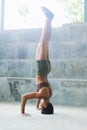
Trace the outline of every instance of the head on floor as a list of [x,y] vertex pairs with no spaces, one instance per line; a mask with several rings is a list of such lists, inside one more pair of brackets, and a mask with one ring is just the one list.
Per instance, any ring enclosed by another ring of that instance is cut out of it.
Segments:
[[54,113],[54,109],[52,104],[50,103],[48,103],[46,108],[42,108],[41,113],[44,114],[53,114]]

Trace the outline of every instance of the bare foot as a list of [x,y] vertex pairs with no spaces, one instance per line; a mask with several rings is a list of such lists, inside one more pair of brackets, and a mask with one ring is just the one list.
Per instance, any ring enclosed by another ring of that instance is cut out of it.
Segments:
[[47,17],[51,20],[53,19],[54,15],[50,10],[43,6],[42,9]]

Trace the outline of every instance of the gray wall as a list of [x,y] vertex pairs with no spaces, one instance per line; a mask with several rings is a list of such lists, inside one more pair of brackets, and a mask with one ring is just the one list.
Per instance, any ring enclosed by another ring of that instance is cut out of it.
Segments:
[[[52,36],[51,38],[49,47],[50,51],[50,58],[52,65],[52,70],[48,77],[52,87],[53,91],[53,95],[50,101],[54,104],[70,105],[77,106],[87,106],[87,100],[86,102],[87,96],[87,44],[87,24],[66,24],[68,25],[63,25],[63,27],[57,28],[53,28],[52,31]],[[22,95],[27,92],[36,91],[35,80],[35,53],[37,45],[38,44],[41,32],[41,29],[27,29],[29,30],[24,30],[4,31],[0,32],[0,101],[8,101],[6,102],[20,101],[21,99],[21,95]],[[35,101],[36,100],[31,100],[31,102]]]

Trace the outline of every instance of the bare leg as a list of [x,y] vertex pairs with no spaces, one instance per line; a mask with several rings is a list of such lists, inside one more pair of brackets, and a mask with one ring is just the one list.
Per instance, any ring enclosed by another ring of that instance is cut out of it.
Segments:
[[37,48],[36,55],[36,60],[43,60],[46,59],[44,60],[49,60],[49,51],[48,46],[51,34],[51,20],[48,18],[46,18],[46,22],[43,30],[41,35],[40,42]]
[[36,55],[36,60],[43,60],[46,59],[44,60],[49,60],[49,53],[48,44],[50,39],[51,33],[51,22],[54,16],[54,15],[51,11],[44,7],[42,7],[42,9],[46,17],[46,22],[41,35],[40,42],[37,48]]

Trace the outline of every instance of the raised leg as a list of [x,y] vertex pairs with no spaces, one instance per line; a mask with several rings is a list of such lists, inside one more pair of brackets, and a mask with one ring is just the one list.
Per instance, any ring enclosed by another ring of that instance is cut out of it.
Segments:
[[48,47],[49,41],[51,34],[51,19],[50,21],[47,17],[46,20],[46,22],[43,30],[41,35],[40,42],[38,45],[36,52],[36,60],[45,60],[43,59],[48,60],[49,58],[49,51]]
[[41,36],[40,41],[37,48],[36,55],[36,60],[45,60],[43,59],[48,60],[49,60],[49,49],[48,48],[49,42],[51,35],[51,22],[54,15],[53,16],[52,12],[50,12],[47,8],[43,7],[42,8],[46,17],[46,20],[44,28],[43,28]]

